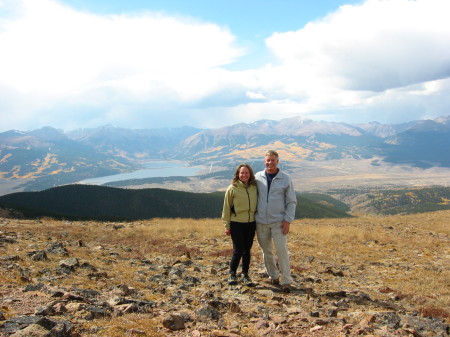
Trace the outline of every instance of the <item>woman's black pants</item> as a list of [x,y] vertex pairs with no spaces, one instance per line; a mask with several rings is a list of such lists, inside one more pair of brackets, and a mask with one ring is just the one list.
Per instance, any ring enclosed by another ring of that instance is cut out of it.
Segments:
[[230,263],[230,273],[236,273],[241,259],[242,259],[242,274],[248,274],[249,270],[250,263],[251,257],[251,250],[253,243],[255,235],[256,227],[256,222],[244,223],[234,222],[230,222],[231,236],[233,244],[233,254]]

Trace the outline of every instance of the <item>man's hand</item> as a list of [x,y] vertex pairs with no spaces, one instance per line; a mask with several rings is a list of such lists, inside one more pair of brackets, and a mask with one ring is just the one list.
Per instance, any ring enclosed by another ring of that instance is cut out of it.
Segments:
[[232,235],[231,234],[231,230],[230,229],[226,229],[228,230],[225,230],[225,234],[228,236]]
[[290,223],[285,221],[283,221],[281,227],[282,227],[282,231],[283,235],[287,235],[289,233],[290,227]]

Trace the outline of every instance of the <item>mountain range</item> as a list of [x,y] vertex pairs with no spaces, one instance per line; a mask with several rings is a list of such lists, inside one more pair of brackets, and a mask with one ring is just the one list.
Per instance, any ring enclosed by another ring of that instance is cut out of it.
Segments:
[[298,117],[280,120],[281,121],[264,120],[248,124],[239,124],[212,130],[206,130],[195,134],[183,141],[175,148],[175,156],[181,159],[187,155],[191,158],[206,161],[229,158],[233,160],[237,157],[247,159],[260,157],[268,147],[278,149],[284,152],[283,158],[288,161],[305,160],[325,160],[347,158],[361,159],[379,156],[392,163],[407,163],[411,165],[420,167],[443,166],[450,167],[450,156],[442,151],[450,147],[450,115],[432,120],[425,120],[395,125],[384,125],[376,122],[364,124],[349,124],[309,120]]
[[154,160],[177,160],[193,165],[199,164],[232,167],[242,161],[260,160],[266,150],[270,148],[278,150],[286,165],[303,161],[312,162],[349,159],[356,160],[373,160],[373,166],[381,161],[395,165],[407,165],[420,168],[439,167],[450,167],[450,115],[431,120],[420,120],[402,124],[381,124],[376,122],[363,124],[352,124],[309,120],[299,117],[278,120],[262,120],[251,123],[244,123],[213,129],[202,129],[190,127],[155,129],[128,129],[110,126],[88,129],[80,129],[66,132],[49,127],[26,132],[13,130],[0,133],[0,188],[4,191],[33,191],[78,182],[84,179],[132,171],[143,167],[143,163]]

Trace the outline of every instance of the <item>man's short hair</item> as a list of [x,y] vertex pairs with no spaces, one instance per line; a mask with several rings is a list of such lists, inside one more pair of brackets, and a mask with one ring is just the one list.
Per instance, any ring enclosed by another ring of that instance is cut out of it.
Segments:
[[275,156],[278,160],[279,155],[278,154],[275,150],[268,150],[265,155],[266,156]]

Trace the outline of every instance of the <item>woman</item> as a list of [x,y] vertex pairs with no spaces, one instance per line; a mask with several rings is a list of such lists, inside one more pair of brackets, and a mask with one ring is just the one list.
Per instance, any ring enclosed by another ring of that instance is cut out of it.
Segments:
[[225,227],[225,234],[231,236],[233,244],[233,254],[230,263],[230,274],[228,283],[232,285],[237,283],[236,271],[242,258],[242,282],[247,285],[253,285],[249,275],[248,276],[251,257],[251,250],[255,234],[256,226],[254,215],[256,210],[257,200],[257,190],[255,177],[252,168],[246,164],[240,164],[237,168],[233,176],[232,181],[226,191],[224,201],[222,216],[222,220]]

